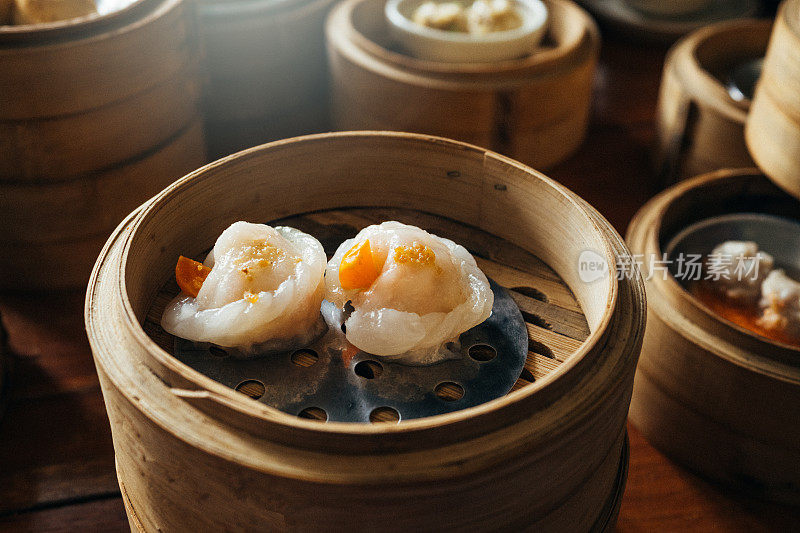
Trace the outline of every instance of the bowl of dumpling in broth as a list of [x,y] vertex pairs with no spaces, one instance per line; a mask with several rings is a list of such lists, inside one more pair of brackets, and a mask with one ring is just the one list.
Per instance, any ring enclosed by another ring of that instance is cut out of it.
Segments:
[[534,526],[545,531],[607,529],[615,522],[627,468],[625,421],[644,324],[642,283],[638,275],[616,276],[616,257],[627,249],[609,224],[579,197],[538,172],[485,149],[441,138],[401,133],[349,132],[295,138],[260,146],[217,161],[181,179],[130,215],[110,238],[97,263],[87,292],[86,323],[112,426],[119,478],[131,522],[145,529],[235,529],[254,524],[267,529],[353,528],[396,530],[442,527],[478,530]]
[[630,418],[650,442],[672,458],[708,477],[757,496],[797,504],[800,500],[800,427],[796,422],[800,412],[800,203],[754,169],[716,171],[675,185],[646,204],[632,221],[627,240],[643,267],[648,303],[648,323],[635,381]]

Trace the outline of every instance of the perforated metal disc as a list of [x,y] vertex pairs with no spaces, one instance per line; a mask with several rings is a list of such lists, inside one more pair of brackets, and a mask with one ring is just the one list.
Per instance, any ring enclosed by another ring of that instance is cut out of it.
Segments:
[[505,395],[520,376],[528,351],[528,334],[521,312],[506,290],[490,280],[494,303],[491,317],[481,324],[463,333],[457,342],[446,347],[450,359],[429,366],[412,366],[387,361],[378,356],[346,349],[347,344],[339,327],[331,327],[325,335],[305,349],[247,360],[237,359],[218,347],[175,338],[175,356],[196,370],[259,401],[288,413],[305,417],[347,422],[391,421],[417,418],[455,411],[480,404]]

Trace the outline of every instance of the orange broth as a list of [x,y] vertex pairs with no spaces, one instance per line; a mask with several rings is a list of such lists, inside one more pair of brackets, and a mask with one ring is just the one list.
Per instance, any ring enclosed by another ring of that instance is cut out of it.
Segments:
[[728,298],[705,282],[695,282],[690,287],[690,293],[697,298],[707,307],[719,316],[752,332],[772,340],[795,346],[800,347],[800,339],[786,332],[768,329],[759,325],[758,321],[763,314],[758,304],[744,304]]

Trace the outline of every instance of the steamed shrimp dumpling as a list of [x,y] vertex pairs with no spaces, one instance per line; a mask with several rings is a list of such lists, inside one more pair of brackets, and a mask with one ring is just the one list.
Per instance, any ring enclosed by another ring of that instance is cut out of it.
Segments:
[[162,317],[162,327],[168,332],[185,339],[238,348],[247,353],[281,351],[304,346],[318,336],[325,327],[319,312],[324,290],[323,278],[326,258],[322,245],[314,238],[296,229],[243,222],[235,222],[220,235],[204,264],[211,269],[195,297],[181,292],[167,307]]
[[477,266],[473,257],[461,246],[415,227],[395,222],[386,222],[363,229],[355,238],[344,241],[328,264],[326,272],[326,298],[342,310],[350,303],[352,311],[344,323],[347,339],[355,346],[364,351],[414,364],[429,364],[444,358],[439,349],[446,342],[456,340],[460,334],[486,320],[491,314],[493,296],[486,277]]

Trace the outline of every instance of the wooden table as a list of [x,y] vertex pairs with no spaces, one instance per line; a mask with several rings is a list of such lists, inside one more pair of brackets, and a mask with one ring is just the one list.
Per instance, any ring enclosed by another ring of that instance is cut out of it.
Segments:
[[[125,531],[128,527],[114,471],[114,458],[108,421],[83,326],[83,291],[64,294],[1,294],[0,306],[15,361],[11,402],[0,424],[0,531]],[[632,215],[658,188],[648,166],[648,151],[653,139],[653,118],[664,49],[639,46],[607,39],[597,74],[593,119],[587,140],[578,155],[547,172],[585,197],[623,233]],[[790,531],[800,525],[800,510],[747,499],[710,484],[676,466],[647,443],[634,427],[630,427],[631,450],[630,471],[617,529],[622,532],[653,531]]]

